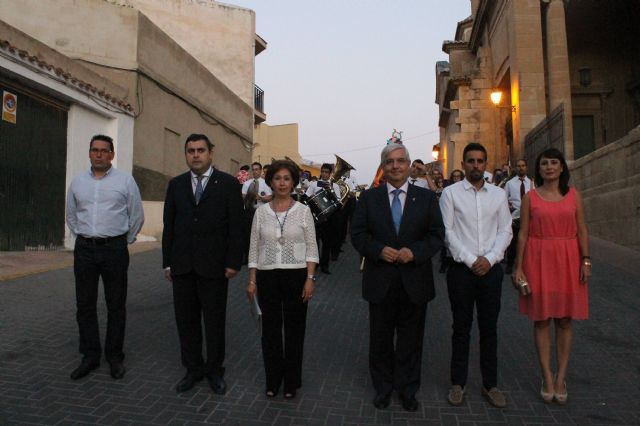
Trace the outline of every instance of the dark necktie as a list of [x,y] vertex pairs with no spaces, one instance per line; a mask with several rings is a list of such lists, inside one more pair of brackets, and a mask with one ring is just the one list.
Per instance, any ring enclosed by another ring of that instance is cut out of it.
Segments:
[[402,207],[401,202],[399,196],[402,191],[401,189],[396,189],[391,192],[395,195],[394,196],[391,207],[392,217],[394,224],[395,229],[397,234],[399,234],[400,227],[402,215]]
[[202,181],[203,177],[204,176],[201,175],[197,176],[197,182],[195,192],[195,196],[196,204],[199,204],[199,202],[203,194],[203,188]]
[[520,199],[522,200],[524,196],[526,191],[525,190],[524,178],[518,178],[521,180],[520,189]]
[[416,179],[412,179],[411,182],[411,184],[415,185],[415,182],[418,180]]

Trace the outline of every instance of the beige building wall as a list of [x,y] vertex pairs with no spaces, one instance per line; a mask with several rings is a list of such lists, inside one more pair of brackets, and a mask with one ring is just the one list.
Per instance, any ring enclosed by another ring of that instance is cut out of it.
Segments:
[[255,12],[249,9],[217,2],[213,0],[200,1],[184,0],[128,0],[126,1],[144,13],[149,19],[166,33],[243,100],[253,108],[254,100],[254,83],[255,33]]
[[21,0],[17,2],[13,0],[0,0],[0,15],[4,21],[72,59],[81,59],[120,68],[131,69],[136,68],[137,38],[137,11],[131,7],[117,6],[103,0]]
[[640,127],[636,127],[626,136],[577,160],[570,165],[571,175],[571,184],[576,186],[581,192],[583,199],[585,215],[590,234],[640,251],[640,222],[638,213],[640,209]]
[[[190,133],[206,133],[216,146],[214,150],[214,164],[222,171],[235,173],[240,165],[250,162],[254,119],[253,100],[242,99],[222,81],[141,12],[120,0],[116,2],[100,0],[25,0],[17,3],[5,0],[0,0],[0,15],[10,24],[81,63],[91,70],[122,87],[117,94],[134,107],[135,121],[133,131],[133,174],[141,190],[147,215],[144,233],[158,237],[162,228],[161,213],[168,180],[187,170],[183,151],[184,141]],[[254,71],[246,72],[247,67],[240,67],[246,75],[244,86],[252,85]],[[99,90],[110,87],[105,83]],[[226,44],[232,44],[232,39],[227,39]],[[246,44],[246,39],[238,42]]]
[[282,159],[288,157],[298,164],[302,166],[302,160],[298,150],[298,123],[293,123],[273,126],[262,123],[255,127],[254,135],[255,139],[252,161],[257,161],[264,165],[271,163],[272,159]]

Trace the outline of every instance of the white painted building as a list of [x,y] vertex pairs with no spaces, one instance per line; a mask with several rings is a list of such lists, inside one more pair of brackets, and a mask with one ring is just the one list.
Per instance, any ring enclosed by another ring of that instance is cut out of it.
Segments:
[[64,223],[64,203],[67,189],[73,177],[87,170],[89,166],[89,141],[94,134],[104,134],[113,137],[116,151],[114,166],[131,174],[133,163],[133,139],[134,123],[133,108],[123,99],[127,91],[5,23],[0,20],[0,89],[17,97],[14,123],[7,120],[0,121],[0,212],[0,250],[56,249],[63,245],[71,249],[73,242],[69,237],[69,231]]

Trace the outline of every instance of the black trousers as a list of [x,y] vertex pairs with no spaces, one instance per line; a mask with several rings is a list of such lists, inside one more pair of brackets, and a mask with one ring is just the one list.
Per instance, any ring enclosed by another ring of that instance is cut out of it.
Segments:
[[513,266],[517,252],[518,236],[520,229],[520,221],[518,218],[517,220],[513,220],[512,225],[513,236],[509,246],[507,250],[507,266]]
[[99,244],[91,240],[85,239],[79,236],[76,240],[74,251],[74,270],[76,289],[77,320],[79,329],[79,350],[88,361],[99,362],[102,353],[97,312],[97,303],[99,280],[102,276],[105,298],[108,312],[107,323],[107,329],[104,352],[108,362],[120,362],[124,359],[123,346],[126,322],[127,272],[129,264],[129,256],[126,237],[122,236],[113,238]]
[[[192,272],[173,276],[173,290],[175,317],[180,341],[182,365],[190,372],[198,375],[203,374],[224,376],[223,364],[225,355],[225,332],[228,280],[224,279],[212,279],[203,277]],[[205,364],[202,352],[202,323],[204,319],[207,359]]]
[[[267,390],[278,390],[284,379],[284,392],[296,391],[301,385],[303,351],[306,326],[307,303],[302,302],[302,293],[307,274],[306,268],[289,270],[283,269],[257,271],[258,302],[262,312],[262,348],[265,371]],[[284,329],[284,348],[283,343],[283,327]]]
[[474,306],[477,310],[477,314],[480,342],[480,364],[484,388],[489,389],[497,385],[497,324],[501,303],[501,294],[503,275],[503,271],[500,264],[496,264],[482,277],[476,276],[465,264],[452,262],[447,273],[447,284],[453,319],[452,353],[451,362],[451,381],[453,385],[465,386],[467,381],[470,335],[473,322]]
[[331,256],[337,257],[339,255],[340,245],[339,235],[340,229],[340,218],[341,212],[336,212],[325,222],[319,225],[316,230],[321,244],[319,265],[324,268],[328,267]]
[[416,305],[410,301],[408,295],[402,286],[399,273],[397,279],[392,283],[384,300],[380,303],[370,303],[370,341],[369,362],[370,372],[375,391],[380,394],[387,394],[394,390],[407,397],[414,396],[420,387],[422,350],[427,304]]

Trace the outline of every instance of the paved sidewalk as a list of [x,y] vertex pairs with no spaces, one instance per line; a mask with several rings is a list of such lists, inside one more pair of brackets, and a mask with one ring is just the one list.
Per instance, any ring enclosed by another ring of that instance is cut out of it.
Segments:
[[[1,252],[0,253],[0,281],[4,281],[35,274],[73,266],[73,250],[64,250],[46,251]],[[129,246],[130,255],[136,254],[142,252],[159,248],[161,246],[159,242],[137,242]]]
[[[333,275],[322,275],[309,311],[302,388],[294,401],[264,397],[264,377],[259,339],[251,321],[244,292],[246,270],[230,283],[227,329],[226,377],[229,389],[226,396],[215,396],[204,381],[185,394],[177,395],[173,386],[182,376],[170,285],[162,279],[159,249],[131,256],[127,333],[125,345],[127,374],[122,381],[111,380],[105,360],[96,372],[75,383],[68,376],[78,362],[73,275],[70,267],[0,282],[0,424],[176,424],[222,423],[236,425],[335,425],[346,424],[445,425],[640,424],[640,318],[638,306],[640,298],[640,254],[594,239],[592,253],[595,275],[591,284],[591,320],[576,323],[573,352],[568,381],[569,403],[564,407],[543,404],[538,397],[540,382],[530,322],[518,314],[516,293],[505,279],[499,335],[500,385],[507,395],[508,408],[501,410],[489,406],[481,397],[476,333],[473,337],[468,395],[463,407],[451,407],[446,403],[451,323],[444,275],[437,274],[437,296],[428,309],[421,390],[417,396],[422,408],[416,413],[404,413],[395,395],[389,410],[376,410],[371,402],[374,395],[368,372],[368,308],[361,298],[357,255],[348,244],[338,262],[332,265]],[[101,299],[100,312],[103,327],[106,313]]]

